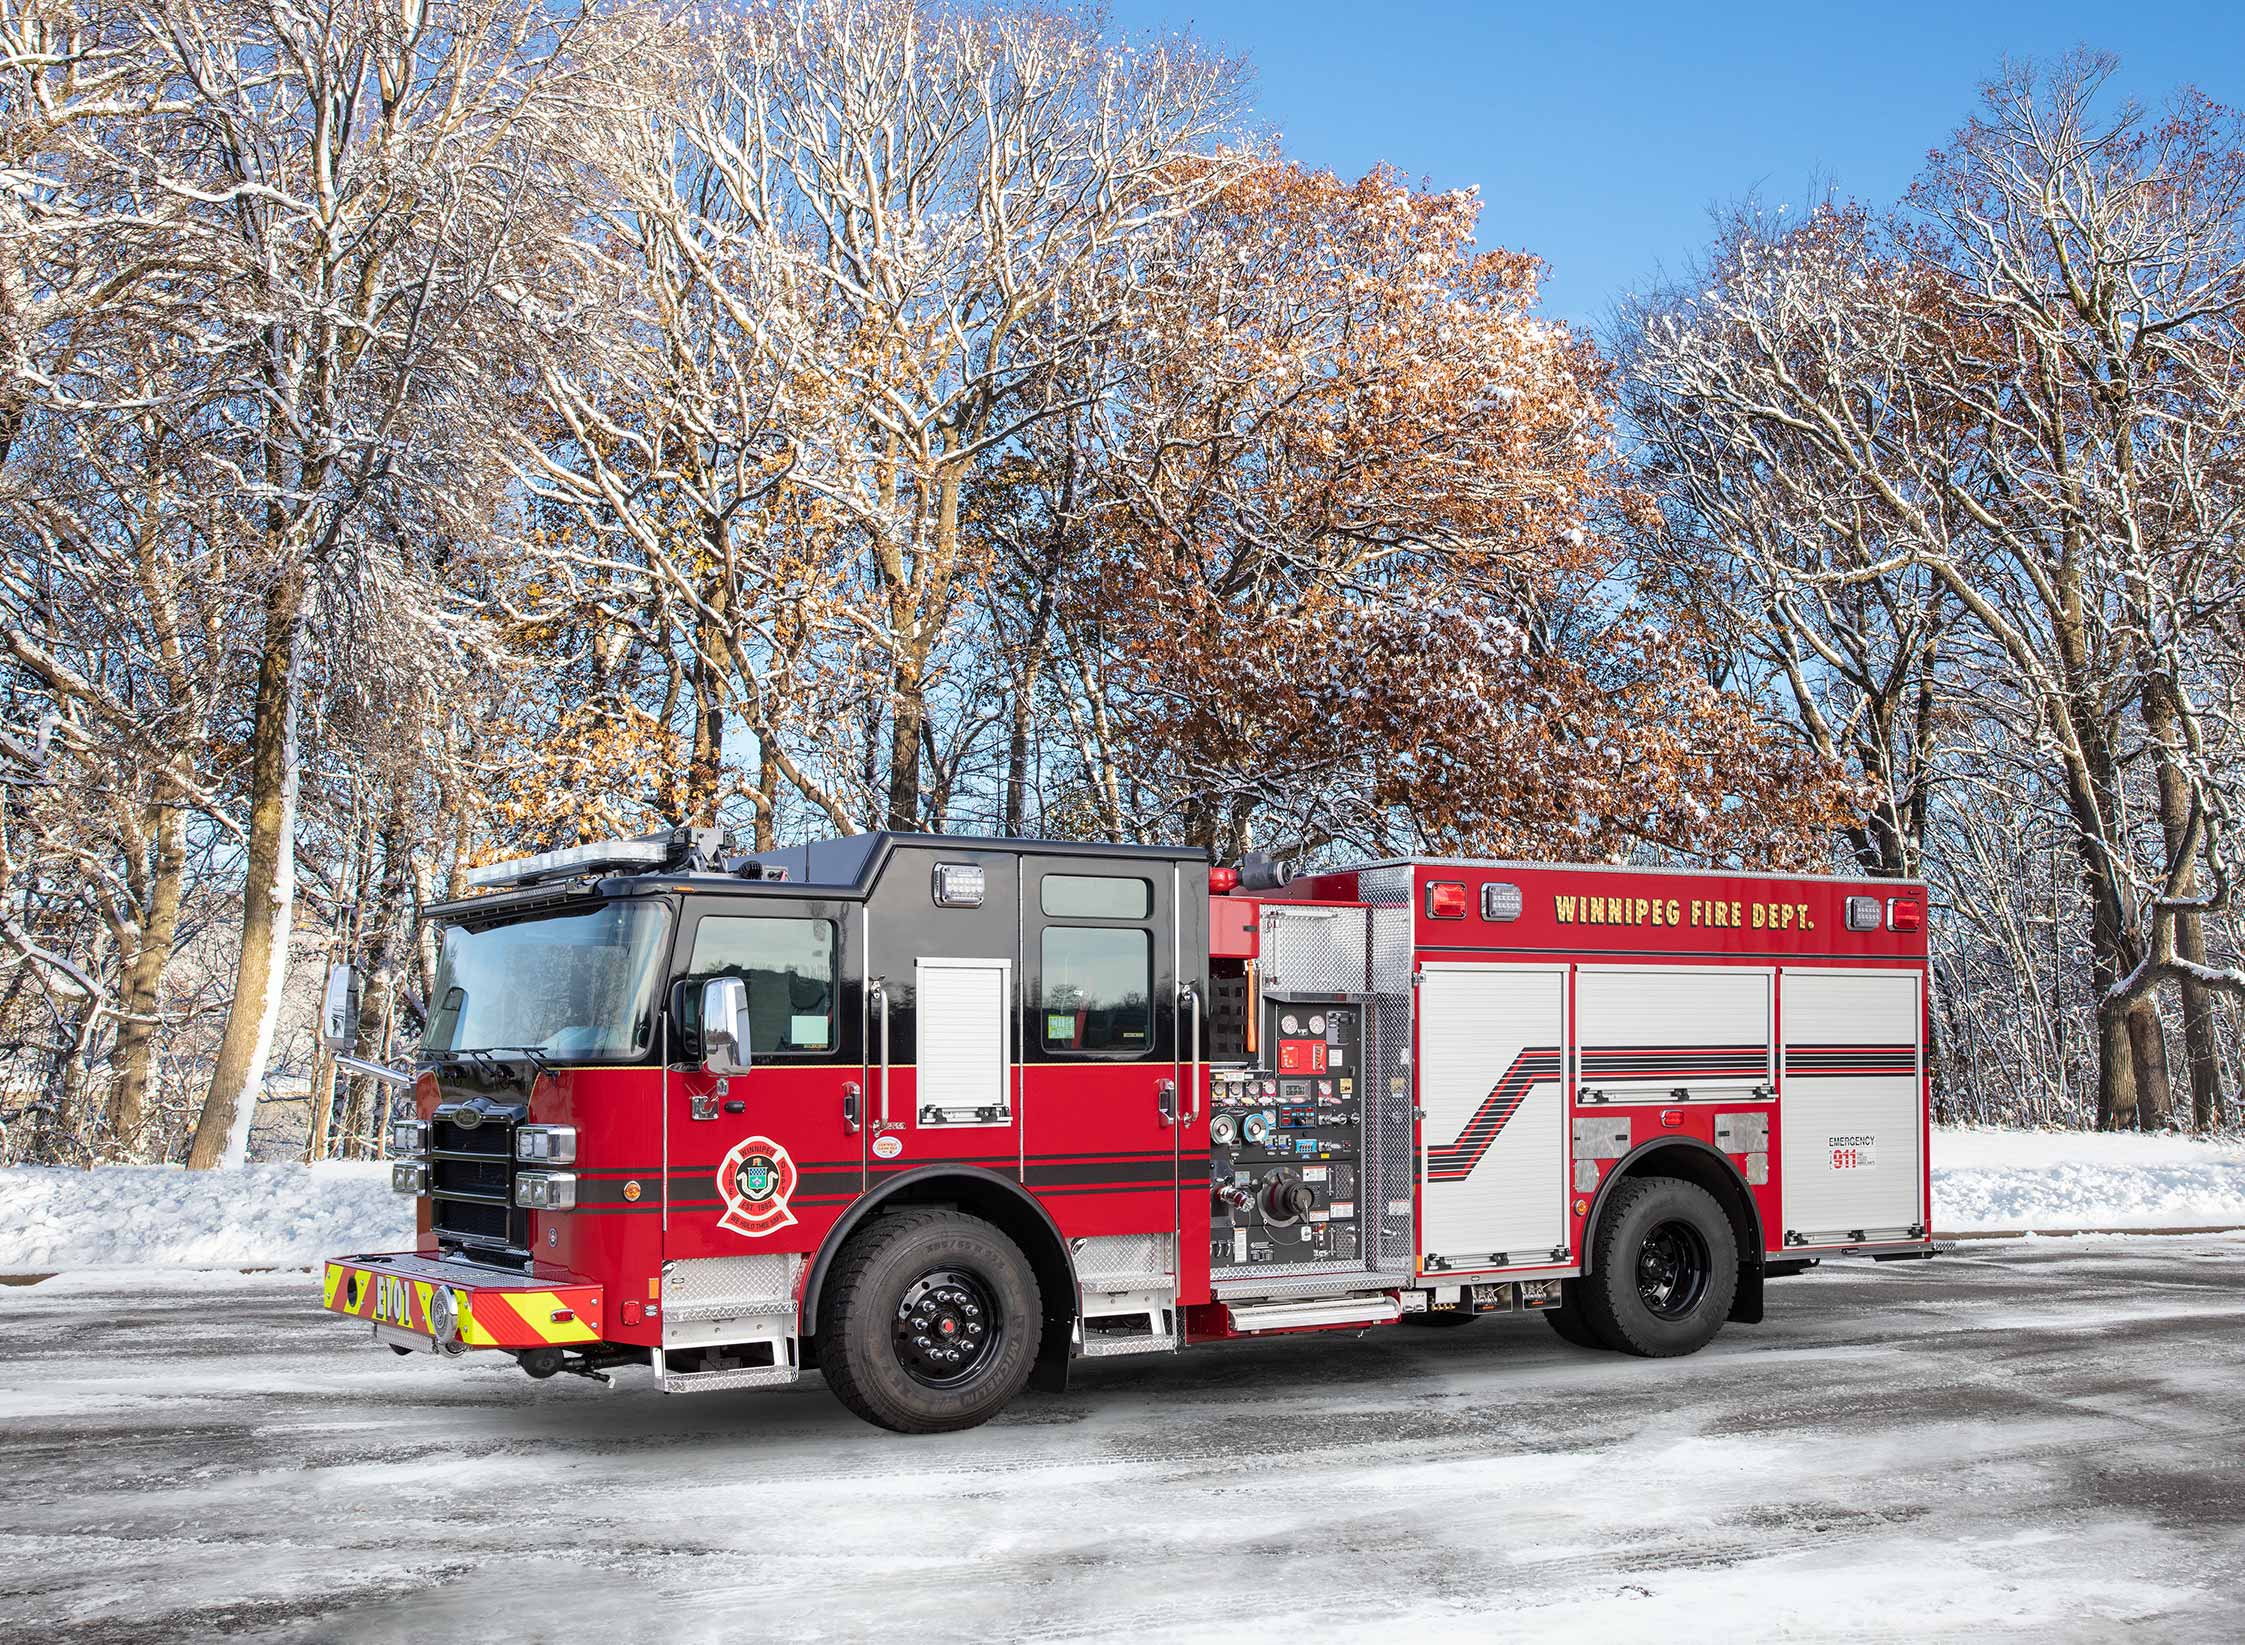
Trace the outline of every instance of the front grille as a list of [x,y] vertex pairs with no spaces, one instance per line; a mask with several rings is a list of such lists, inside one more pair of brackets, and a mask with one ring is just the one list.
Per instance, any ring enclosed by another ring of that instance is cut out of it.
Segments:
[[516,1243],[512,1236],[513,1213],[510,1208],[460,1199],[441,1199],[436,1202],[443,1214],[434,1222],[440,1237],[449,1235],[466,1243],[481,1245],[493,1242],[500,1246],[510,1246]]
[[500,1159],[465,1159],[437,1154],[431,1161],[431,1191],[440,1195],[489,1196],[505,1201],[511,1198],[511,1177],[507,1161]]
[[441,1244],[469,1248],[481,1259],[528,1258],[528,1213],[513,1206],[513,1124],[488,1120],[469,1128],[439,1117],[431,1126],[429,1159],[431,1224]]
[[505,1161],[511,1155],[513,1127],[502,1124],[480,1124],[472,1128],[460,1126],[448,1120],[438,1119],[432,1124],[431,1147],[437,1153],[489,1157]]

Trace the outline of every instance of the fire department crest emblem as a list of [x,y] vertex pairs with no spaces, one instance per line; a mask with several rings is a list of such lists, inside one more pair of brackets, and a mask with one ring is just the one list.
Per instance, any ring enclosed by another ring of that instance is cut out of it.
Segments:
[[729,1151],[716,1174],[716,1184],[726,1209],[717,1226],[750,1238],[762,1238],[797,1222],[787,1205],[797,1183],[797,1169],[785,1149],[767,1137],[753,1136],[742,1139]]

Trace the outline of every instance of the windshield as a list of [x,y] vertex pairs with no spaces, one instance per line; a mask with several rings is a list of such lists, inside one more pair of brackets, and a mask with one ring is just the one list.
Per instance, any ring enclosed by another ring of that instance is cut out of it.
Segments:
[[478,927],[452,926],[444,929],[433,1007],[423,1042],[423,1052],[530,1049],[555,1058],[610,1059],[637,1055],[650,1037],[663,969],[668,912],[661,903],[632,900]]

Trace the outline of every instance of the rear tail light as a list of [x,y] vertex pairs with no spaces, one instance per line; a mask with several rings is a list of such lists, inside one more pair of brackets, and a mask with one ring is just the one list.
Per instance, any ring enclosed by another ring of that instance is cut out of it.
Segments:
[[1429,884],[1426,895],[1426,910],[1428,917],[1436,919],[1461,919],[1465,917],[1468,906],[1467,888],[1460,882],[1434,882]]
[[1890,931],[1908,934],[1922,931],[1924,924],[1924,904],[1917,897],[1898,897],[1887,900],[1887,926]]
[[392,1164],[392,1187],[394,1192],[407,1195],[419,1196],[427,1193],[428,1169],[424,1163],[417,1161],[401,1161]]

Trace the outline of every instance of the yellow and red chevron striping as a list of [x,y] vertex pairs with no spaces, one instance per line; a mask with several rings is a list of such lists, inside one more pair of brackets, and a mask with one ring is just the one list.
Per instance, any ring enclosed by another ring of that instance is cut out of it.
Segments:
[[431,1307],[437,1287],[444,1284],[458,1303],[458,1339],[465,1347],[502,1349],[581,1345],[601,1340],[603,1292],[599,1285],[546,1285],[530,1280],[517,1284],[464,1284],[450,1278],[428,1278],[409,1269],[400,1271],[378,1263],[329,1262],[323,1274],[323,1306],[332,1312],[425,1335],[434,1335]]

